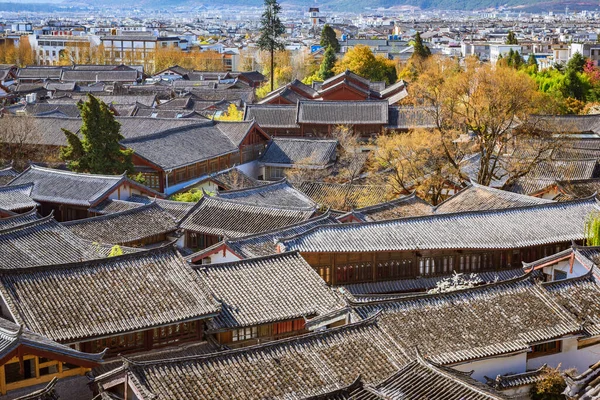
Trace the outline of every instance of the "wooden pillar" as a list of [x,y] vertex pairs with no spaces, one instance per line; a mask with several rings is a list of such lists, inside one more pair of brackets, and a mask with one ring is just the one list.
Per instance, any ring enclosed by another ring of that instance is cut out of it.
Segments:
[[376,260],[377,262],[376,254],[377,253],[373,252],[372,257],[372,281],[376,281],[377,279],[377,269]]
[[34,362],[35,378],[39,378],[40,377],[39,364],[39,357],[37,356],[34,357]]
[[331,261],[331,270],[332,268],[331,275],[331,285],[332,285],[336,284],[337,280],[337,276],[336,278],[337,273],[336,268],[336,254],[334,253],[330,253]]
[[6,386],[6,382],[5,365],[2,365],[0,368],[0,393],[1,395],[5,395],[7,393]]

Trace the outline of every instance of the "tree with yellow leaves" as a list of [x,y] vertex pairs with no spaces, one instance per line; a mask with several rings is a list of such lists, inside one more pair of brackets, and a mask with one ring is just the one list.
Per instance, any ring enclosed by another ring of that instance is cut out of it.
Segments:
[[396,63],[381,55],[375,56],[368,46],[362,45],[357,45],[346,52],[343,58],[336,63],[333,71],[337,74],[349,70],[367,79],[374,81],[384,81],[388,84],[392,84],[396,82],[397,78],[396,67]]
[[372,169],[374,182],[390,187],[394,195],[405,194],[416,191],[418,196],[435,205],[443,200],[448,183],[457,181],[459,173],[448,160],[442,146],[440,136],[433,132],[419,129],[404,133],[398,133],[390,135],[383,135],[377,138],[377,147],[373,157]]
[[243,118],[243,112],[237,108],[235,104],[231,103],[230,102],[227,112],[220,116],[215,118],[216,120],[225,121],[241,121]]
[[[471,176],[478,184],[487,185],[501,181],[507,186],[528,173],[541,162],[550,157],[551,151],[560,145],[559,140],[546,130],[540,128],[531,115],[543,112],[544,100],[538,91],[534,80],[527,75],[512,68],[481,64],[476,59],[468,58],[463,68],[453,61],[433,56],[427,59],[417,79],[410,85],[415,107],[422,107],[435,127],[432,138],[444,152],[449,166],[458,171],[464,155],[477,155],[476,176]],[[458,140],[463,133],[469,133],[469,138]]]

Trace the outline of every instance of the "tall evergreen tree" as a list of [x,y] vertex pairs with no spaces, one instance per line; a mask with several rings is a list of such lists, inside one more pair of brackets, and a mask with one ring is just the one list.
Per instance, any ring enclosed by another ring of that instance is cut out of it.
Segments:
[[325,51],[323,59],[320,66],[319,73],[319,77],[323,80],[325,80],[333,76],[334,76],[333,68],[334,68],[336,61],[335,50],[331,47],[327,47],[326,51]]
[[518,43],[516,36],[512,30],[509,30],[505,43],[511,45],[517,45]]
[[533,53],[530,53],[528,58],[527,61],[527,65],[534,68],[533,69],[536,73],[538,70],[538,65],[537,60]]
[[425,58],[430,56],[431,52],[429,48],[425,45],[424,44],[421,37],[420,32],[417,31],[415,37],[413,47],[414,48],[413,53],[413,57]]
[[323,28],[321,33],[321,37],[320,44],[322,48],[326,49],[330,46],[334,51],[336,53],[340,51],[340,45],[335,32],[327,23]]
[[567,64],[567,69],[571,69],[577,72],[583,72],[583,71],[586,61],[585,57],[582,56],[580,52],[575,52]]
[[270,53],[270,61],[271,71],[270,88],[272,92],[274,89],[274,55],[275,51],[279,51],[284,50],[285,47],[280,38],[285,32],[285,28],[280,19],[279,15],[281,8],[277,1],[278,0],[264,0],[264,6],[265,8],[261,18],[260,36],[257,43],[260,50],[267,51]]
[[69,145],[61,150],[60,156],[67,164],[70,169],[77,172],[85,172],[97,174],[107,174],[114,175],[126,172],[133,173],[132,150],[122,150],[119,142],[124,138],[120,133],[120,125],[107,105],[89,93],[87,101],[78,105],[82,116],[81,139],[71,131],[63,129]]

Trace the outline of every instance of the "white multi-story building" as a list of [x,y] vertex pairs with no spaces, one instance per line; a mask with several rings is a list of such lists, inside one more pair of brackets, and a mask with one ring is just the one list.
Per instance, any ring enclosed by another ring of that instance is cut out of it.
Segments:
[[67,33],[59,32],[54,35],[34,35],[30,37],[30,42],[35,55],[36,61],[39,65],[58,65],[60,62],[75,63],[79,62],[84,55],[84,52],[89,52],[91,47],[96,47],[99,43],[99,39],[97,36],[79,35],[75,35]]

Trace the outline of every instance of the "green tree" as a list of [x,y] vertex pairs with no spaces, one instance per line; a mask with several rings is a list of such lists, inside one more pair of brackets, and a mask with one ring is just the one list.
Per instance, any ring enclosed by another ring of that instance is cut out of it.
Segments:
[[330,46],[334,51],[336,53],[340,51],[340,45],[335,32],[327,23],[323,28],[321,33],[321,37],[320,44],[322,48],[326,49]]
[[567,63],[567,70],[571,69],[577,72],[583,72],[585,64],[586,64],[586,59],[578,52],[576,52]]
[[528,58],[527,61],[527,65],[530,67],[532,67],[532,71],[535,72],[539,71],[538,70],[538,65],[537,60],[533,53],[530,53]]
[[128,149],[123,150],[119,143],[124,138],[120,133],[120,125],[107,105],[92,95],[88,93],[87,101],[78,105],[82,116],[81,139],[73,132],[63,129],[68,145],[61,149],[60,156],[62,160],[66,161],[69,168],[74,171],[98,174],[121,174],[125,172],[133,173],[132,155],[133,151]]
[[515,69],[519,69],[522,65],[523,64],[523,60],[519,52],[518,51],[514,51],[512,55],[512,65]]
[[509,30],[505,43],[511,45],[517,45],[518,43],[516,36],[513,31]]
[[421,37],[420,32],[417,31],[415,37],[413,45],[413,53],[412,57],[416,57],[423,58],[430,57],[431,53],[430,49],[425,45],[424,44]]
[[588,80],[582,74],[571,68],[567,68],[565,72],[564,79],[562,85],[562,94],[564,98],[573,98],[579,100],[585,100],[590,87]]
[[265,8],[261,18],[260,36],[257,43],[260,50],[268,51],[270,55],[271,76],[270,83],[271,91],[274,91],[275,52],[284,50],[285,47],[281,40],[281,36],[285,33],[285,28],[279,17],[279,13],[281,12],[281,8],[277,1],[278,0],[264,0],[264,6]]
[[335,51],[332,47],[328,47],[326,50],[318,73],[321,80],[325,80],[335,75],[333,71],[336,61]]

